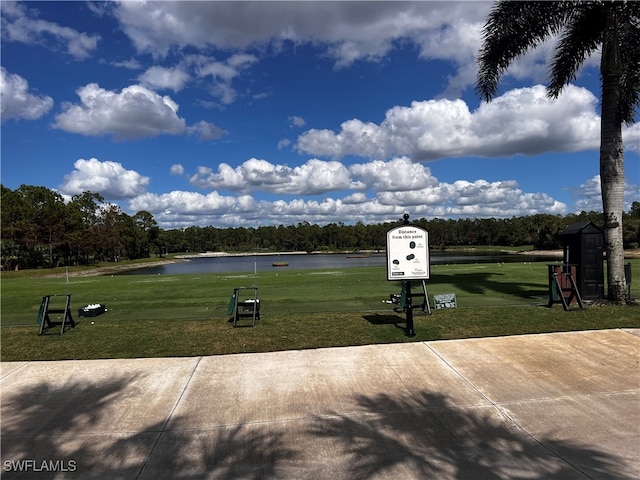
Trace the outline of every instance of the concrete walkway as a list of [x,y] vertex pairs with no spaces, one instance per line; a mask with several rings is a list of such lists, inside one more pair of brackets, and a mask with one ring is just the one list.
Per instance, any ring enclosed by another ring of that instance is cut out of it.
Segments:
[[350,479],[640,479],[640,330],[608,330],[478,339],[185,358],[36,362],[6,362],[1,364],[2,478],[51,479]]

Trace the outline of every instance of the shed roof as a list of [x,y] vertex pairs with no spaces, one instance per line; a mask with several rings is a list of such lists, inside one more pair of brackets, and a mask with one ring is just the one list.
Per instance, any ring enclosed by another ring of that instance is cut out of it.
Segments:
[[575,222],[567,227],[565,230],[560,233],[561,236],[568,235],[575,235],[581,233],[602,233],[602,230],[590,221],[584,221],[580,222]]

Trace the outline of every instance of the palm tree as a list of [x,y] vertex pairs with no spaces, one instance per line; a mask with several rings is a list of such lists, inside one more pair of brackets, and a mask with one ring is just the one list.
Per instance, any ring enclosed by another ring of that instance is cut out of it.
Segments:
[[557,98],[566,84],[574,80],[585,60],[594,52],[601,50],[600,66],[602,95],[601,106],[600,173],[607,263],[608,299],[624,304],[626,292],[624,264],[622,217],[624,198],[624,157],[621,125],[633,123],[636,110],[640,104],[640,1],[499,1],[492,9],[483,30],[483,45],[478,58],[479,68],[476,91],[486,102],[497,95],[499,79],[512,61],[550,37],[559,37],[550,68],[550,78],[547,88],[547,96]]

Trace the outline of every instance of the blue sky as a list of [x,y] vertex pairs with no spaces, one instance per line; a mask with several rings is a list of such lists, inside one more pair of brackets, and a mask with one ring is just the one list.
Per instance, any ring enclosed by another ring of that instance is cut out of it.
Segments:
[[[544,213],[559,214],[602,209],[599,188],[599,54],[588,59],[578,78],[556,101],[545,98],[546,63],[554,46],[551,40],[515,63],[503,79],[499,96],[486,105],[473,91],[481,29],[492,4],[483,2],[42,2],[2,2],[1,88],[2,124],[2,184],[14,190],[22,184],[46,186],[69,198],[84,191],[97,192],[129,214],[149,210],[161,227],[290,225],[306,221],[316,224],[396,221],[406,212],[413,218],[508,217]],[[640,197],[640,122],[624,129],[626,173],[626,208]]]

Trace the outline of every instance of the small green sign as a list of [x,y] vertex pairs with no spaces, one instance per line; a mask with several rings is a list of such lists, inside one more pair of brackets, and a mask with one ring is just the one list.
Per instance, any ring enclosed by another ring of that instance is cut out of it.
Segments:
[[435,309],[457,308],[457,302],[455,293],[449,293],[445,294],[433,295]]

